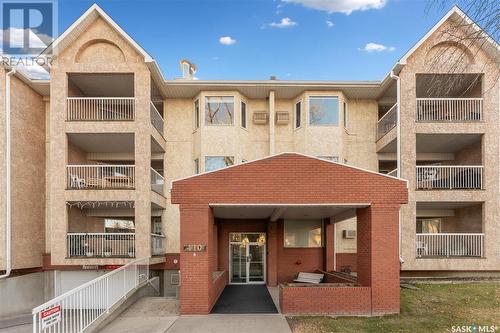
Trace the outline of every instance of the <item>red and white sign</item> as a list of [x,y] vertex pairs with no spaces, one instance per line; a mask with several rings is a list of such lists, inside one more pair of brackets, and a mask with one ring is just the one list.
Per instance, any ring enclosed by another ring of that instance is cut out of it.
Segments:
[[44,329],[49,327],[61,321],[61,307],[62,306],[58,305],[43,311],[40,314],[41,328]]

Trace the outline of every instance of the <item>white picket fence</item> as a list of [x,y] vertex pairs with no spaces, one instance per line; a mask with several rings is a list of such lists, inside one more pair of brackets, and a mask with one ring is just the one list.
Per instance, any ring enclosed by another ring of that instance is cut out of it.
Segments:
[[131,121],[135,119],[135,97],[67,97],[67,121]]
[[68,257],[135,257],[135,233],[67,233]]
[[426,122],[450,122],[473,121],[482,121],[483,98],[417,98],[416,115],[417,121]]
[[110,311],[115,304],[129,295],[129,293],[148,281],[149,277],[149,258],[143,258],[131,262],[123,266],[54,298],[32,310],[33,320],[33,333],[77,333],[82,332],[99,318]]
[[441,165],[437,166],[416,166],[416,184],[417,189],[482,189],[483,183],[483,166],[446,166]]
[[417,257],[484,257],[484,233],[422,233],[416,235],[416,253]]

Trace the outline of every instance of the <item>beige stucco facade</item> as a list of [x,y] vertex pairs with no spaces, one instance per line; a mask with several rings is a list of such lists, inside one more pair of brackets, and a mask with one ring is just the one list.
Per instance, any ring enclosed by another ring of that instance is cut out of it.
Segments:
[[[285,152],[296,152],[318,157],[334,158],[339,162],[375,172],[382,171],[382,164],[395,165],[398,158],[396,148],[397,132],[395,127],[381,138],[377,138],[377,123],[381,117],[380,106],[386,97],[394,104],[397,98],[389,90],[395,87],[395,80],[388,78],[382,82],[338,83],[291,82],[275,80],[251,82],[227,82],[184,80],[163,80],[151,62],[131,40],[103,17],[96,15],[83,30],[72,33],[70,39],[64,40],[50,68],[49,94],[41,94],[14,75],[12,82],[13,185],[13,269],[42,267],[42,254],[50,254],[50,265],[98,265],[127,263],[131,258],[76,258],[68,256],[67,234],[71,232],[94,233],[104,232],[104,218],[132,217],[135,225],[135,258],[151,256],[152,216],[161,217],[162,231],[165,236],[165,254],[180,253],[179,207],[170,203],[170,182],[195,174],[195,160],[201,173],[205,170],[205,158],[212,156],[232,157],[235,164]],[[485,51],[472,46],[470,53],[476,55],[464,68],[464,73],[480,73],[482,78],[483,120],[476,122],[425,123],[416,121],[416,74],[440,73],[426,64],[442,43],[438,29],[418,47],[397,71],[400,79],[400,176],[408,180],[409,202],[401,211],[401,246],[402,270],[417,271],[500,270],[499,183],[499,100],[498,61]],[[443,226],[441,232],[484,233],[484,256],[480,258],[419,258],[415,250],[417,217],[441,217]],[[416,190],[416,167],[420,162],[440,160],[446,165],[483,165],[484,186],[479,190]],[[133,186],[125,189],[69,188],[67,165],[121,165],[134,165]],[[133,119],[116,121],[92,120],[67,121],[68,97],[133,98],[135,110]],[[437,152],[419,151],[417,138],[443,134],[456,135],[475,135],[478,139],[463,145],[455,152],[445,151]],[[206,97],[234,97],[232,124],[210,126],[205,120]],[[335,125],[310,125],[310,97],[337,97],[338,106]],[[355,230],[356,220],[350,219],[336,224],[335,250],[339,253],[356,253],[356,240],[343,238],[342,230]],[[132,79],[133,93],[127,96],[121,84],[111,87],[105,80],[115,74],[128,74]],[[152,191],[151,170],[153,163],[164,178],[163,194]],[[164,129],[163,134],[152,124],[151,101],[160,106]],[[109,204],[98,215],[77,207],[77,203],[100,203]],[[4,106],[6,70],[0,72],[0,104]],[[0,208],[0,243],[4,243],[5,217],[3,204]],[[253,120],[256,113],[265,113],[268,120],[261,124]],[[289,121],[276,122],[277,112],[287,112]],[[296,105],[301,102],[300,126],[296,126]],[[242,127],[242,101],[246,106],[246,128]],[[113,203],[129,203],[127,210],[113,208]],[[199,106],[199,126],[195,126],[195,101]],[[4,246],[0,250],[0,269],[4,269]],[[73,80],[76,74],[87,74],[89,79]],[[95,91],[110,92],[111,96],[96,95]],[[155,256],[157,262],[165,261],[165,256]],[[0,160],[6,159],[2,148]],[[4,113],[0,113],[0,121],[4,122]],[[0,146],[5,146],[1,135]],[[0,194],[5,197],[3,185]],[[3,163],[0,172],[4,176]]]

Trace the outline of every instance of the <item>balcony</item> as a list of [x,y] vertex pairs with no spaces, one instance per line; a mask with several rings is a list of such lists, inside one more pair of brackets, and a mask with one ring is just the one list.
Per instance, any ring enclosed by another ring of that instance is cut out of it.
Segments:
[[151,169],[151,189],[157,193],[163,196],[164,194],[164,177],[154,169],[152,167]]
[[161,255],[165,254],[165,241],[166,237],[163,235],[155,234],[151,234],[151,254],[154,255]]
[[416,120],[419,122],[474,122],[481,121],[483,118],[482,112],[483,106],[483,98],[417,98],[416,111]]
[[131,97],[67,97],[67,121],[133,121],[135,118],[135,98]]
[[72,190],[89,189],[135,189],[135,165],[67,165],[67,188]]
[[153,103],[154,102],[150,102],[150,113],[151,123],[156,130],[160,133],[163,138],[164,136],[164,120],[162,116],[156,107]]
[[443,258],[462,257],[476,257],[480,258],[484,256],[484,233],[421,233],[416,235],[416,254],[417,258],[434,258],[439,257]]
[[379,140],[388,133],[396,126],[397,122],[397,104],[395,104],[378,120],[377,125],[377,129],[376,138],[377,142]]
[[73,258],[79,258],[86,257],[91,258],[122,257],[135,257],[135,233],[67,233],[67,237],[68,257]]
[[436,166],[416,166],[416,188],[419,190],[477,190],[483,188],[483,166],[449,166],[440,165]]

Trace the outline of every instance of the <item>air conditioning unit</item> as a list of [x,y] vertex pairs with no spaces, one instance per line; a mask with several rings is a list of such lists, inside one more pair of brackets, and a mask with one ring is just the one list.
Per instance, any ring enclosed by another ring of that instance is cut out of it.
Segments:
[[253,116],[253,123],[256,124],[267,124],[268,120],[268,115],[267,111],[254,111]]
[[355,239],[356,237],[356,230],[343,230],[343,232],[342,234],[344,239]]
[[289,123],[290,119],[290,117],[288,111],[277,111],[276,114],[276,124],[281,125],[285,125]]

